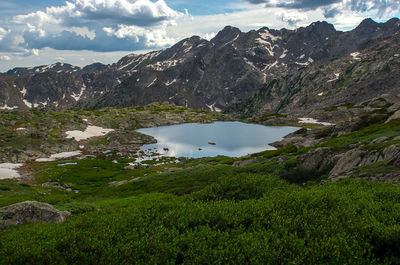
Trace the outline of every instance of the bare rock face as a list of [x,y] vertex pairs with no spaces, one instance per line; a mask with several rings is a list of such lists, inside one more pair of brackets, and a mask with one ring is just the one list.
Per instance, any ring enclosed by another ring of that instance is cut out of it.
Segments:
[[[334,160],[338,160],[329,175],[329,179],[336,180],[344,177],[348,177],[355,168],[370,165],[377,162],[384,162],[388,165],[400,166],[400,147],[396,145],[392,145],[381,151],[373,150],[368,152],[363,150],[357,149],[353,149],[344,153],[335,156]],[[392,179],[399,176],[399,173],[394,174],[390,173],[389,175],[382,174],[381,179]],[[381,142],[383,138],[379,138],[374,141],[378,143]]]
[[60,211],[56,209],[52,206],[50,204],[32,201],[27,201],[8,206],[0,209],[0,231],[12,225],[20,225],[25,223],[34,222],[60,223],[65,221],[71,214],[66,211]]
[[306,154],[300,158],[302,166],[306,169],[309,170],[315,170],[319,171],[322,170],[327,167],[331,162],[332,164],[332,153],[330,149],[326,147],[322,148],[319,148],[311,150]]
[[366,152],[358,149],[353,149],[345,153],[340,154],[336,156],[337,162],[333,169],[331,170],[330,174],[330,178],[332,179],[337,177],[345,172],[353,169],[357,167],[368,163],[362,163],[364,158],[368,157],[368,156]]
[[383,154],[384,160],[389,161],[389,164],[400,166],[400,147],[396,145],[392,145],[383,150]]
[[400,110],[396,111],[392,116],[390,116],[386,122],[387,123],[391,121],[392,120],[399,119],[400,117]]

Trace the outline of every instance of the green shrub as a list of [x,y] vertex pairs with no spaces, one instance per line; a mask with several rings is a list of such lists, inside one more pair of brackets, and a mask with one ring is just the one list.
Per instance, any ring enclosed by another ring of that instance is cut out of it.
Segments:
[[0,185],[0,191],[11,191],[11,188],[7,186]]
[[[61,224],[31,224],[7,229],[1,232],[0,241],[0,264],[205,264],[388,264],[397,264],[400,257],[400,230],[398,223],[400,216],[400,187],[389,183],[370,182],[350,179],[324,185],[305,188],[290,185],[279,179],[243,176],[244,192],[250,199],[238,200],[240,185],[234,185],[235,180],[220,180],[220,189],[225,191],[226,198],[222,200],[196,200],[197,195],[180,197],[172,195],[154,193],[117,200],[103,205],[101,210],[84,213],[73,217]],[[251,192],[257,190],[261,182],[264,187],[263,195],[252,196]]]
[[90,212],[95,210],[95,208],[93,205],[86,203],[80,202],[69,202],[71,203],[64,204],[61,206],[57,208],[60,208],[62,210],[68,211],[72,214],[80,214]]

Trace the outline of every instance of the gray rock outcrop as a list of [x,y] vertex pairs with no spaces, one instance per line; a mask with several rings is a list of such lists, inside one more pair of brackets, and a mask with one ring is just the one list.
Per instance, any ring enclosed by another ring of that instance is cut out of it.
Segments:
[[[392,145],[381,151],[374,150],[368,151],[357,149],[353,149],[344,153],[335,156],[333,160],[337,160],[334,167],[329,174],[329,178],[334,180],[339,179],[343,177],[347,177],[348,174],[352,172],[355,168],[370,165],[377,162],[383,162],[388,165],[400,166],[400,147],[396,145]],[[380,138],[376,139],[379,140]]]
[[390,116],[386,122],[387,123],[391,121],[396,119],[400,119],[400,110],[396,111],[393,115]]
[[0,209],[0,231],[12,225],[20,225],[25,223],[36,222],[59,223],[64,222],[71,214],[66,211],[60,211],[56,209],[52,206],[50,204],[32,201],[26,201],[20,203],[14,204]]
[[324,147],[323,148],[319,148],[310,150],[309,152],[301,157],[300,158],[301,163],[303,167],[304,168],[308,170],[314,170],[319,171],[323,170],[328,167],[331,162],[332,164],[332,153],[330,149],[331,148]]

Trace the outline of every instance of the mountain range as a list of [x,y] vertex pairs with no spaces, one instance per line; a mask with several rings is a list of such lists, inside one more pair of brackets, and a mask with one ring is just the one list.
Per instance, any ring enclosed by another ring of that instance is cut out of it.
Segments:
[[170,48],[141,55],[131,54],[110,65],[96,63],[82,68],[63,63],[27,68],[15,68],[0,75],[0,110],[25,109],[46,109],[99,108],[111,106],[133,106],[168,101],[178,105],[207,110],[240,112],[244,116],[266,113],[283,113],[302,114],[333,105],[348,103],[359,103],[385,93],[400,94],[400,45],[400,19],[394,18],[384,23],[377,23],[370,19],[366,19],[356,28],[348,32],[337,31],[332,24],[325,22],[315,22],[308,26],[292,30],[285,29],[275,30],[266,27],[245,33],[236,28],[227,26],[209,41],[196,36],[182,40]]

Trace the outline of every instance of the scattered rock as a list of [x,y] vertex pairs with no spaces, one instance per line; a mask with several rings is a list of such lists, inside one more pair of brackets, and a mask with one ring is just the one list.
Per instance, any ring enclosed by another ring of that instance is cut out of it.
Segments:
[[52,206],[46,203],[37,202],[33,201],[27,201],[8,206],[0,209],[0,231],[12,225],[20,225],[25,223],[34,222],[60,223],[65,221],[71,214],[66,211],[60,211],[56,209]]
[[169,173],[178,172],[176,171],[181,171],[182,169],[183,168],[172,167],[170,168],[168,168],[165,172]]
[[260,161],[257,159],[251,159],[249,160],[245,160],[235,161],[232,166],[237,167],[242,167],[257,163]]
[[65,184],[61,184],[57,182],[47,182],[42,184],[42,187],[50,187],[57,188],[68,191],[72,191],[72,190],[69,186]]
[[382,136],[384,137],[380,137],[375,139],[370,143],[373,144],[377,144],[382,143],[388,140],[388,137]]
[[127,165],[129,166],[125,166],[124,169],[125,170],[134,170],[135,168],[135,166],[131,165]]
[[114,181],[109,183],[108,185],[111,186],[120,186],[125,184],[128,183],[128,180],[124,180],[122,181]]
[[303,136],[305,137],[289,135],[288,136],[283,139],[283,140],[271,143],[269,145],[274,147],[277,148],[281,148],[286,146],[290,144],[296,146],[297,148],[301,148],[306,147],[317,145],[322,140],[320,139],[316,139],[311,136]]

